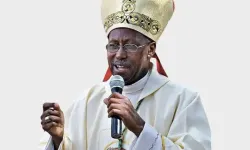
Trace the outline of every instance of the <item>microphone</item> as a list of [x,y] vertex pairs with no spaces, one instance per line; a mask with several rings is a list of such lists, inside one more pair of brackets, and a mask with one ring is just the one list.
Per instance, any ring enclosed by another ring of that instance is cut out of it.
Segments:
[[[111,119],[111,137],[115,139],[119,139],[122,135],[122,123],[121,119],[117,116],[112,116]],[[120,75],[113,75],[111,79],[109,84],[111,89],[112,94],[113,93],[116,92],[122,94],[123,89],[124,85],[125,85],[124,80]]]

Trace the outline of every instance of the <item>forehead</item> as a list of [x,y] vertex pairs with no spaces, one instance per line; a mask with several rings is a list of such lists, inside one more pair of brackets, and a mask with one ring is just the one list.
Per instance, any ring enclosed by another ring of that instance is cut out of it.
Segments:
[[125,41],[134,41],[139,42],[143,40],[144,40],[145,37],[140,33],[134,30],[126,28],[119,28],[112,30],[109,35],[108,38],[110,40]]

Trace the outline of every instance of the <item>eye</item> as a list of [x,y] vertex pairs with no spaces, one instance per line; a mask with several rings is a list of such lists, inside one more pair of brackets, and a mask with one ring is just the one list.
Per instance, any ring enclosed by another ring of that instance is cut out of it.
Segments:
[[108,45],[107,43],[106,49],[111,52],[116,51],[119,49],[119,45],[111,43],[109,43]]
[[136,51],[137,50],[137,46],[133,44],[126,44],[125,46],[124,44],[124,49],[128,50],[129,51]]
[[118,48],[120,46],[116,44],[109,44],[109,47],[112,48]]

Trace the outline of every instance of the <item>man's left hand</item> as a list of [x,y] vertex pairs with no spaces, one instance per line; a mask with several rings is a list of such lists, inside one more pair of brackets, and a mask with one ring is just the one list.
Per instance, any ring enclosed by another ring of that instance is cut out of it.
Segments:
[[117,116],[119,116],[123,122],[126,127],[138,137],[140,137],[139,136],[143,129],[145,122],[139,115],[134,108],[132,104],[128,98],[118,93],[114,93],[108,98],[104,99],[104,103],[107,105],[108,111],[108,117]]

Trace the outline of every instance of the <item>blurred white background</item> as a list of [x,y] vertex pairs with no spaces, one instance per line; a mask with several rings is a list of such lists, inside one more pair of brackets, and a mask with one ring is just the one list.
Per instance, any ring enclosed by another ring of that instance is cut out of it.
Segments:
[[[74,100],[81,95],[82,91],[93,84],[101,81],[107,68],[105,47],[106,39],[100,16],[100,1],[91,1],[33,0],[1,0],[0,5],[0,98],[1,102],[0,109],[0,135],[1,150],[35,150],[43,132],[40,125],[40,116],[42,112],[42,104],[46,101],[54,101],[59,103],[64,110]],[[250,42],[249,1],[236,0],[176,0],[176,11],[159,42],[157,50],[161,60],[171,80],[193,88],[200,92],[203,98],[203,102],[212,130],[212,144],[213,150],[231,150],[248,149],[250,125],[249,120],[250,109],[248,104],[250,100],[249,91],[249,68],[250,63],[249,58]]]

